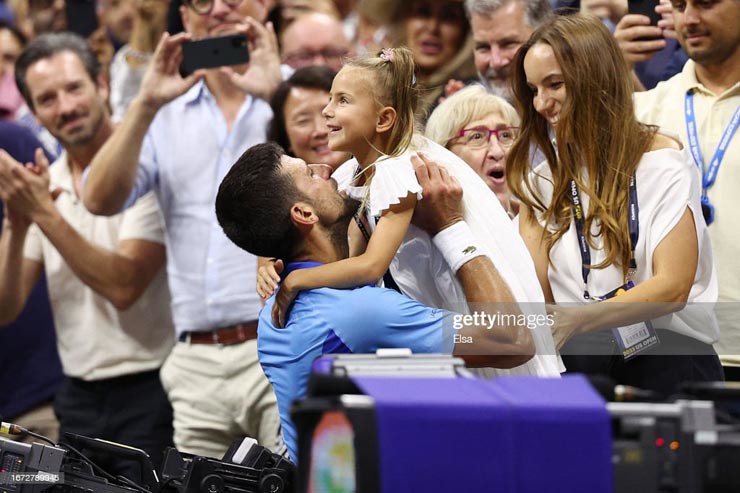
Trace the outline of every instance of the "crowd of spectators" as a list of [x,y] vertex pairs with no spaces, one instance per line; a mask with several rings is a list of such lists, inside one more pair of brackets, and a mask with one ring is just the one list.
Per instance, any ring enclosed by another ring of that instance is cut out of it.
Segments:
[[[740,380],[740,227],[733,214],[740,201],[740,0],[656,0],[656,26],[622,0],[102,0],[94,2],[95,30],[75,34],[79,12],[63,0],[8,0],[0,4],[0,320],[0,378],[0,415],[57,439],[61,431],[94,436],[144,448],[157,460],[161,449],[173,444],[184,452],[220,458],[234,438],[248,434],[276,452],[286,453],[286,398],[303,395],[291,379],[305,380],[305,371],[283,368],[297,359],[274,348],[291,342],[261,310],[290,260],[341,259],[357,252],[355,242],[321,249],[351,228],[374,229],[384,221],[354,211],[336,195],[329,176],[357,156],[331,145],[339,129],[326,123],[342,100],[332,83],[351,59],[371,56],[394,64],[393,47],[408,47],[414,69],[409,88],[419,102],[412,127],[468,165],[496,198],[526,247],[510,257],[531,256],[534,287],[548,305],[552,337],[567,370],[594,373],[670,395],[684,380]],[[235,33],[247,37],[249,63],[180,74],[184,42]],[[467,193],[445,173],[445,151],[413,159],[419,183],[429,186],[431,208],[450,204],[436,195]],[[341,347],[358,351],[393,342],[375,325],[403,320],[391,307],[405,303],[391,297],[377,319],[363,306],[357,330],[378,331],[378,340],[360,339]],[[284,225],[272,241],[310,245],[307,259],[288,249],[253,248],[233,235],[268,234],[273,220]],[[456,274],[468,301],[501,302],[460,270]],[[445,226],[422,227],[423,198],[409,230],[442,236]],[[451,352],[451,342],[418,343],[405,337],[398,344]],[[347,325],[352,318],[322,305],[332,323]],[[220,228],[227,206],[236,211],[230,233]],[[271,211],[239,215],[240,202]],[[282,167],[290,170],[294,185],[270,174]],[[412,324],[424,340],[439,326]],[[479,268],[494,275],[506,268],[494,261]],[[646,354],[629,355],[636,341],[644,342]],[[518,341],[537,357],[544,346]],[[398,289],[388,268],[380,283]],[[305,173],[322,184],[314,187],[293,173]],[[250,159],[268,167],[250,175]],[[376,97],[377,107],[404,113]],[[258,224],[242,232],[239,220]],[[340,295],[321,301],[344,305]],[[305,305],[291,316],[307,316]]]

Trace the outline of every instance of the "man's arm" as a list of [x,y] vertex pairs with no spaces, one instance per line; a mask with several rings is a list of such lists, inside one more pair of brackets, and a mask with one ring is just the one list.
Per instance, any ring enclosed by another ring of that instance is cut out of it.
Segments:
[[182,57],[182,43],[190,37],[185,32],[171,37],[166,32],[162,37],[144,76],[139,94],[135,98],[120,125],[99,151],[91,163],[83,192],[83,200],[85,205],[92,213],[102,215],[113,215],[119,212],[131,193],[136,181],[140,155],[144,138],[156,114],[162,106],[183,94],[203,76],[203,71],[197,71],[184,79],[179,73],[179,68]]
[[6,217],[3,222],[2,231],[0,238],[0,326],[8,325],[17,319],[24,307],[33,287],[41,276],[43,263],[23,258],[23,250],[29,224],[25,219],[12,212],[7,206],[5,207]]
[[[460,331],[461,338],[470,337],[471,344],[459,343],[455,345],[454,354],[463,357],[470,366],[480,366],[510,368],[521,365],[533,357],[535,350],[534,341],[529,329],[522,324],[498,325],[491,330],[480,318],[474,318],[473,324],[467,324]],[[422,156],[412,158],[424,197],[416,207],[414,223],[439,240],[439,235],[454,232],[449,228],[465,229],[461,202],[462,190],[457,180],[431,160]],[[470,311],[475,312],[493,305],[498,311],[503,310],[515,317],[521,314],[516,301],[507,284],[489,258],[484,255],[465,260],[455,273],[462,286]]]
[[[125,240],[120,242],[115,252],[96,246],[81,236],[59,213],[48,190],[48,163],[41,153],[37,153],[37,171],[26,169],[18,163],[8,161],[9,157],[4,157],[0,174],[6,202],[16,211],[21,211],[31,222],[35,223],[57,250],[80,280],[109,301],[119,310],[125,310],[135,302],[164,264],[165,249],[162,244],[145,240]],[[13,252],[18,248],[14,243],[8,251]]]

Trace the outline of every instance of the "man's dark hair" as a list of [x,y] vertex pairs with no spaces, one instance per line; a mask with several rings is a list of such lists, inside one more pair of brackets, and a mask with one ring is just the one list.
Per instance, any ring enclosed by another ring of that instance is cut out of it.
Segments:
[[271,106],[274,116],[269,131],[268,138],[281,146],[290,153],[290,142],[287,133],[284,111],[285,105],[291,90],[294,88],[315,89],[330,93],[333,80],[336,74],[331,68],[324,66],[310,66],[299,69],[288,79],[280,83],[271,100]]
[[300,238],[297,230],[290,219],[290,208],[295,202],[307,199],[297,188],[292,178],[281,170],[281,156],[285,154],[283,149],[275,143],[265,143],[253,146],[243,153],[233,166],[220,184],[216,200],[216,216],[226,236],[236,245],[254,255],[290,260]]
[[67,51],[76,54],[81,61],[87,73],[94,83],[98,85],[98,76],[101,70],[100,63],[91,50],[86,40],[78,35],[70,32],[62,32],[60,33],[46,33],[39,36],[27,44],[15,64],[15,80],[21,94],[30,108],[34,108],[29,89],[26,81],[26,77],[29,67],[38,61],[52,57],[57,54]]

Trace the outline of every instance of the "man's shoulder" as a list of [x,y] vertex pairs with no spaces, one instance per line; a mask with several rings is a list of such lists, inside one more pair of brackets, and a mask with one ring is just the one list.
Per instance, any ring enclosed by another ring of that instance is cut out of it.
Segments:
[[679,72],[669,79],[658,83],[654,88],[647,91],[638,92],[634,93],[634,98],[635,104],[638,109],[642,106],[648,106],[669,104],[671,105],[676,104],[683,105],[683,99],[677,100],[670,99],[666,100],[664,98],[683,94],[683,88],[686,84],[684,72]]
[[306,317],[312,317],[327,321],[332,328],[340,331],[347,327],[355,327],[362,326],[370,328],[386,326],[390,324],[405,322],[410,324],[414,320],[426,319],[430,314],[439,310],[428,307],[394,290],[375,286],[364,286],[351,289],[343,289],[323,288],[311,290],[301,293],[296,301],[296,307],[300,308],[295,312],[295,316]]
[[633,98],[636,118],[644,123],[658,125],[676,130],[674,127],[678,116],[683,114],[684,98],[686,82],[685,72],[680,72],[669,79],[661,82],[654,88],[648,91],[635,93]]

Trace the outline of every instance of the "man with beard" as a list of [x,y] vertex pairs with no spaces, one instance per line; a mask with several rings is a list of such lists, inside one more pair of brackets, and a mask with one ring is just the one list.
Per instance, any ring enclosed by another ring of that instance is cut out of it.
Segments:
[[[313,360],[323,353],[366,353],[389,347],[409,348],[415,353],[451,353],[463,357],[468,365],[510,368],[523,364],[533,356],[534,344],[530,331],[524,326],[515,324],[486,327],[480,319],[470,320],[444,310],[429,308],[391,289],[364,286],[351,289],[320,288],[301,292],[296,299],[284,328],[276,328],[271,319],[274,296],[267,301],[260,315],[258,341],[260,361],[277,394],[284,437],[292,458],[296,459],[296,435],[288,413],[292,401],[304,396]],[[283,275],[295,270],[341,260],[349,256],[347,230],[359,203],[337,192],[337,182],[326,178],[300,159],[288,157],[276,144],[260,144],[245,151],[221,183],[216,200],[216,214],[225,234],[238,246],[256,255],[276,257],[288,260]],[[458,248],[473,236],[462,217],[461,189],[458,183],[434,162],[422,156],[412,158],[425,196],[415,210],[414,224],[426,230],[443,253],[449,265],[460,265],[456,273],[469,303],[489,309],[499,302],[499,308],[514,302],[514,297],[492,262],[483,253],[466,256],[467,249]],[[475,307],[469,306],[470,312],[479,315]]]
[[[117,129],[92,161],[82,197],[90,212],[103,215],[117,214],[146,192],[155,191],[165,220],[167,240],[167,272],[173,300],[172,307],[178,341],[162,370],[162,380],[174,408],[175,446],[189,454],[221,457],[234,439],[248,435],[277,453],[284,450],[279,431],[280,423],[274,393],[257,360],[257,319],[261,303],[255,290],[257,259],[234,246],[218,227],[213,206],[218,185],[235,160],[246,148],[266,140],[267,126],[273,116],[268,101],[282,78],[275,33],[257,20],[265,17],[267,0],[211,0],[185,2],[179,9],[186,32],[171,36],[163,34],[144,75],[138,92]],[[199,70],[184,78],[178,71],[183,55],[183,44],[186,40],[240,33],[248,37],[249,63],[238,67]]]
[[[709,2],[698,0],[671,0],[676,36],[690,58],[681,72],[647,92],[634,93],[637,117],[645,123],[657,125],[680,135],[703,176],[702,191],[702,207],[709,229],[717,265],[719,285],[719,301],[717,313],[722,337],[716,347],[725,370],[727,380],[740,380],[740,318],[737,313],[740,296],[740,230],[736,216],[740,203],[740,134],[736,131],[740,123],[740,4],[740,0],[717,0]],[[636,36],[652,35],[651,26],[638,26]],[[649,51],[651,41],[639,41],[647,46]]]
[[[0,196],[5,208],[5,221],[0,242],[0,326],[18,317],[43,269],[46,276],[65,379],[55,399],[54,409],[60,422],[60,431],[111,440],[144,449],[158,466],[164,447],[172,445],[172,410],[159,379],[159,369],[173,346],[173,332],[164,267],[165,255],[163,226],[154,195],[144,197],[125,213],[108,218],[95,217],[85,209],[80,198],[80,181],[89,162],[114,130],[106,104],[108,89],[98,62],[83,39],[70,33],[45,34],[28,44],[17,61],[15,75],[19,90],[36,117],[63,145],[64,151],[51,168],[40,149],[36,150],[36,164],[21,164],[0,150]],[[128,468],[117,463],[108,464],[110,473],[127,474]]]
[[533,31],[551,15],[551,8],[548,0],[465,0],[466,12],[470,21],[474,43],[474,61],[482,83],[492,93],[513,102],[509,80],[511,65],[519,48],[529,37]]

